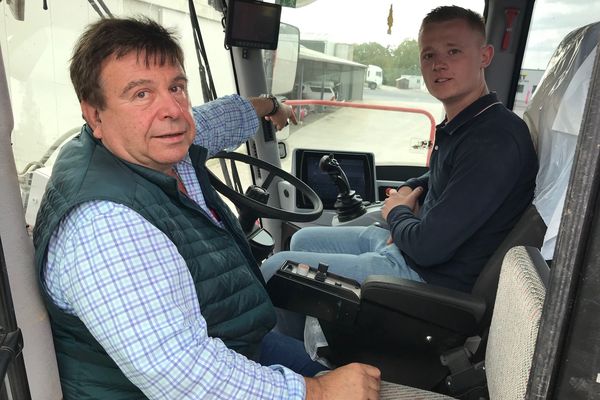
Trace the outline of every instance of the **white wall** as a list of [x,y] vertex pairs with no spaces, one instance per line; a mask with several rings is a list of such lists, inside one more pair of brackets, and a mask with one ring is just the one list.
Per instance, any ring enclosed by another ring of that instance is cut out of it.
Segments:
[[[12,136],[17,169],[21,170],[27,162],[39,159],[53,142],[65,132],[83,124],[78,103],[69,78],[68,65],[74,43],[87,24],[96,21],[99,17],[86,0],[49,1],[49,10],[43,10],[40,2],[26,1],[25,22],[15,21],[5,2],[1,3],[0,26],[0,42],[9,79],[8,83],[15,120],[15,126]],[[187,1],[150,0],[146,1],[130,0],[111,0],[105,2],[115,16],[124,16],[144,14],[177,31],[186,57],[186,71],[190,80],[190,95],[194,104],[201,104],[203,100],[190,21],[187,11]],[[221,15],[203,1],[197,1],[196,11],[201,15],[200,22],[217,92],[220,95],[235,93],[235,88],[229,54],[223,47],[223,29],[220,22]]]

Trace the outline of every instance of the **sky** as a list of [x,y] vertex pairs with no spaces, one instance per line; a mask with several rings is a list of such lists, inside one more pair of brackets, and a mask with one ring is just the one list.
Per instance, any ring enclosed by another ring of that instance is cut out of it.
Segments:
[[[367,0],[317,0],[307,6],[296,9],[283,8],[282,20],[299,27],[303,38],[319,38],[342,43],[361,43],[374,41],[386,46],[394,47],[406,39],[415,39],[422,19],[428,11],[440,5],[455,4],[482,13],[484,4],[482,0]],[[565,35],[574,28],[596,21],[600,21],[600,0],[537,0],[530,32],[523,68],[544,69],[554,50]],[[387,20],[391,4],[393,8],[393,23],[391,36],[387,34]],[[364,8],[365,2],[369,6]]]

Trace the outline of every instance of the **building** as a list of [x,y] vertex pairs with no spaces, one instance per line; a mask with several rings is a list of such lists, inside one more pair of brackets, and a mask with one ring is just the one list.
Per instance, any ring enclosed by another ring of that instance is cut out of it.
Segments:
[[421,89],[424,81],[421,75],[403,75],[395,80],[395,86],[400,89]]
[[538,69],[522,69],[521,72],[515,98],[515,101],[524,103],[526,105],[535,91],[545,71]]

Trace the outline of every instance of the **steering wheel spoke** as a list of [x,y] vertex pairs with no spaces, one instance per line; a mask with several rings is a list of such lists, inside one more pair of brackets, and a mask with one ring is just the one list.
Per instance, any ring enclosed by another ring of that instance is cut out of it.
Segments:
[[[322,214],[323,206],[321,199],[308,185],[289,173],[267,162],[237,152],[220,152],[214,156],[224,168],[225,182],[222,181],[208,169],[210,180],[215,189],[233,202],[238,208],[249,210],[257,217],[272,218],[295,222],[307,222],[315,220]],[[291,184],[298,193],[306,197],[314,207],[304,212],[291,211],[263,203],[245,195],[243,191],[236,161],[255,167],[268,173],[261,186],[265,190],[269,188],[276,177]],[[226,160],[230,161],[232,182],[229,176],[229,171],[226,165]]]
[[271,184],[273,180],[276,176],[273,172],[269,172],[269,173],[263,182],[260,186],[264,189],[267,190]]

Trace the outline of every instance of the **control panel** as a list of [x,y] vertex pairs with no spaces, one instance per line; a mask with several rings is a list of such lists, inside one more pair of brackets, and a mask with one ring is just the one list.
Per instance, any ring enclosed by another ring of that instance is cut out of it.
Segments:
[[316,269],[306,264],[286,261],[269,281],[267,287],[270,296],[275,306],[329,321],[335,321],[350,325],[353,324],[359,309],[361,289],[360,284],[354,280],[328,272],[328,265],[320,263]]

